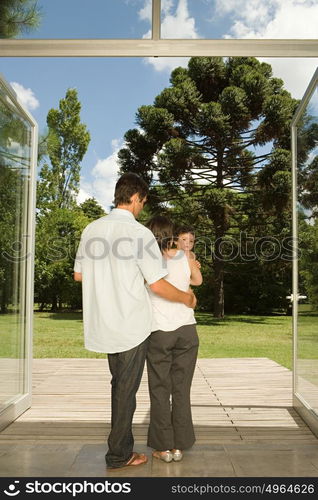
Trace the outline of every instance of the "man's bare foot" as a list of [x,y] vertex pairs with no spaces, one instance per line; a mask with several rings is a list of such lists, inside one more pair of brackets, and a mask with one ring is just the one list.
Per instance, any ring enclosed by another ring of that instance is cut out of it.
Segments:
[[139,454],[135,452],[134,451],[131,457],[128,461],[127,463],[120,467],[108,467],[106,468],[113,469],[121,469],[125,467],[142,465],[146,463],[147,463],[148,459],[146,455],[142,454]]

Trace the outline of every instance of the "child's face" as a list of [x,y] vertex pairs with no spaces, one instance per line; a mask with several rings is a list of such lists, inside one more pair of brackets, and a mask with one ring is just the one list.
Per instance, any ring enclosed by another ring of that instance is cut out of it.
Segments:
[[181,233],[178,237],[177,245],[179,249],[181,249],[185,251],[191,251],[194,245],[194,243],[195,239],[193,234],[191,233]]

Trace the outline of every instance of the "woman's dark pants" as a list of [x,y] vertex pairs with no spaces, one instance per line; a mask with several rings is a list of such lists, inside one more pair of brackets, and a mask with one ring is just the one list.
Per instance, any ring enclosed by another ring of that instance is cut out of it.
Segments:
[[151,403],[150,423],[148,433],[148,446],[161,451],[175,448],[183,450],[192,446],[195,441],[195,437],[191,413],[190,394],[191,385],[196,362],[199,342],[195,324],[183,326],[173,331],[168,332],[159,330],[152,333],[149,340],[147,358],[147,364],[149,388]]

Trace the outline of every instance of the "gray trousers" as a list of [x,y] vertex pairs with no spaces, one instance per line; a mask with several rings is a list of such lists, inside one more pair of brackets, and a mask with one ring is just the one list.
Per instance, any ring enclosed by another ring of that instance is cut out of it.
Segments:
[[152,333],[149,339],[147,355],[147,363],[149,390],[151,403],[150,422],[148,433],[148,446],[161,451],[175,448],[183,450],[192,446],[195,441],[195,437],[191,413],[190,392],[197,356],[199,342],[195,324],[183,326],[171,332],[158,330]]

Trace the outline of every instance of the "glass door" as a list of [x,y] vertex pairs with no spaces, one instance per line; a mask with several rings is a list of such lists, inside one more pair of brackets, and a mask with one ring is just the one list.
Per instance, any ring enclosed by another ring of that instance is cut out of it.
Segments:
[[14,91],[0,74],[0,430],[9,424],[30,406],[31,402],[32,319],[33,313],[33,280],[35,201],[35,172],[37,160],[37,123],[18,100]]
[[294,382],[293,386],[294,406],[316,435],[318,435],[318,69],[317,69],[295,114],[292,125],[293,214],[294,259],[293,264],[293,292],[292,296],[293,306],[294,366]]

